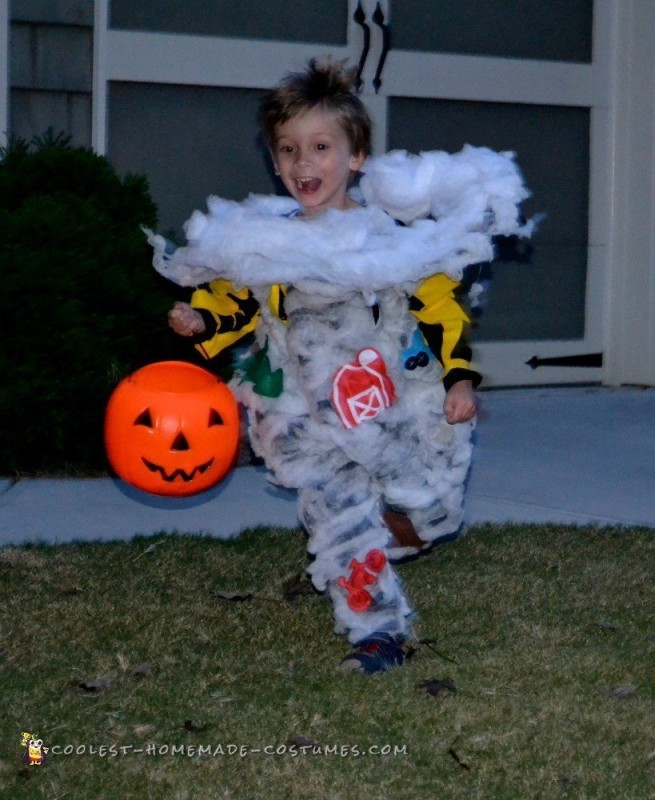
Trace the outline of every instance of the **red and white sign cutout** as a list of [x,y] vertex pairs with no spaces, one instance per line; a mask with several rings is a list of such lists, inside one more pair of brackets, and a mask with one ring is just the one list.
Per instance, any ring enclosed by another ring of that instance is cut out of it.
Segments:
[[331,401],[345,428],[350,428],[375,417],[384,409],[390,406],[396,399],[394,384],[387,374],[386,366],[382,357],[378,351],[372,348],[367,348],[360,351],[354,360],[337,370],[333,379]]

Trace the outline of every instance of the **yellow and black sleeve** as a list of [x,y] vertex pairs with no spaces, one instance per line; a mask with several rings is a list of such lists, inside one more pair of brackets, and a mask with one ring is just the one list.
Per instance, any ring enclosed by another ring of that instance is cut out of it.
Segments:
[[427,279],[409,299],[410,310],[418,320],[418,326],[432,352],[443,367],[444,372],[442,379],[447,391],[453,384],[461,380],[471,380],[475,387],[481,382],[481,375],[471,367],[471,351],[465,340],[465,332],[469,319],[454,295],[460,284],[443,273],[439,273]]

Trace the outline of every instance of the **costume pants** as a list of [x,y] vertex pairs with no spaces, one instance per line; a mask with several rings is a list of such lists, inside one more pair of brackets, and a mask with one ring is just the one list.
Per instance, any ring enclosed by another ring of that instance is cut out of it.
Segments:
[[[283,484],[298,486],[298,516],[308,532],[308,552],[313,558],[308,570],[316,589],[327,592],[334,606],[335,632],[346,634],[353,643],[378,630],[403,638],[410,633],[411,608],[391,560],[409,552],[390,548],[391,533],[381,518],[386,503],[407,512],[424,542],[430,542],[456,531],[461,523],[462,482],[469,464],[460,447],[454,446],[441,453],[435,448],[416,453],[416,438],[409,429],[411,422],[393,426],[380,426],[375,420],[365,423],[367,436],[377,428],[387,447],[373,447],[370,463],[361,463],[333,441],[331,429],[314,421],[307,415],[285,419],[282,415],[265,415],[251,431],[255,452],[262,447],[262,437],[267,440],[263,449],[276,453],[274,476]],[[367,608],[355,610],[352,606],[357,575],[367,574],[374,580],[363,588],[372,600]],[[384,555],[386,562],[380,572],[363,568],[376,550]],[[467,442],[471,427],[448,426],[452,435]],[[361,459],[368,451],[357,444],[359,431],[352,431],[353,448]],[[431,486],[427,479],[441,459],[445,466],[436,470],[441,482]],[[453,484],[443,488],[444,473]],[[458,468],[456,455],[463,461]]]
[[[349,640],[353,643],[376,631],[383,631],[404,638],[409,633],[408,618],[411,610],[395,570],[387,560],[379,571],[366,569],[366,562],[378,551],[386,556],[390,532],[382,520],[380,503],[368,477],[362,468],[352,462],[344,462],[321,487],[299,489],[299,516],[309,534],[308,552],[315,557],[308,571],[318,589],[326,589],[333,603],[336,633],[347,633]],[[348,602],[357,600],[357,591],[339,584],[357,583],[357,561],[360,566],[358,572],[374,579],[364,590],[371,598],[369,608],[354,611]]]
[[[309,535],[308,550],[313,559],[308,570],[317,589],[328,593],[334,606],[336,632],[345,633],[353,644],[377,630],[401,637],[409,635],[411,608],[390,559],[416,552],[390,548],[391,533],[381,517],[386,503],[408,514],[422,540],[429,543],[456,531],[461,524],[463,487],[470,460],[470,424],[449,426],[443,415],[444,390],[433,362],[426,368],[407,375],[401,356],[416,325],[407,312],[407,297],[394,292],[379,293],[379,318],[359,298],[336,302],[291,290],[287,296],[289,327],[279,339],[286,355],[276,360],[284,369],[285,391],[277,400],[247,396],[253,451],[264,458],[275,482],[298,490],[299,516]],[[382,354],[396,389],[397,400],[375,416],[347,429],[340,420],[330,399],[333,377],[340,366],[349,362],[362,344],[376,348]],[[270,326],[270,355],[276,354],[276,329]]]

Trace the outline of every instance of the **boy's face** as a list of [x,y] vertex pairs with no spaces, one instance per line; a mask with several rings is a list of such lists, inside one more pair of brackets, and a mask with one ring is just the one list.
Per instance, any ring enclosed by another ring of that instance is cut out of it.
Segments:
[[302,207],[305,215],[313,215],[330,208],[344,210],[355,205],[347,196],[347,190],[352,174],[361,168],[365,158],[363,154],[352,154],[348,137],[334,113],[317,108],[313,108],[300,114],[277,126],[275,148],[272,154],[277,169],[286,188]]

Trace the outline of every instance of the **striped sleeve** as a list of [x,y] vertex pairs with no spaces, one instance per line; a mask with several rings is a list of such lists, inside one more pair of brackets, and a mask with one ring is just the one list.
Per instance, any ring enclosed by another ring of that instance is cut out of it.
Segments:
[[471,367],[471,351],[465,340],[465,332],[469,319],[455,297],[458,282],[441,273],[427,279],[410,298],[410,310],[418,320],[419,327],[431,350],[444,369],[443,380],[446,390],[459,380],[471,380],[475,387],[481,382],[481,375]]

